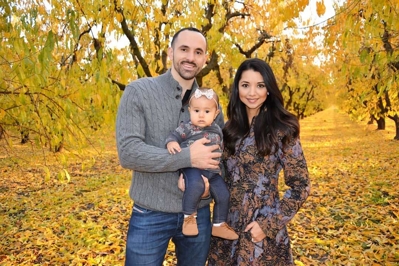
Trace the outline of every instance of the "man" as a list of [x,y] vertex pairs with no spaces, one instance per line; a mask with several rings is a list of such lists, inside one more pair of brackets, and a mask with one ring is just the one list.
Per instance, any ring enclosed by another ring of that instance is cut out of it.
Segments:
[[[202,70],[207,58],[206,52],[207,44],[205,37],[196,28],[184,28],[176,33],[168,50],[168,56],[172,63],[171,67],[166,73],[154,78],[144,78],[136,80],[128,85],[121,99],[118,112],[116,128],[117,145],[120,163],[124,167],[134,171],[129,194],[134,201],[133,209],[128,230],[125,265],[162,265],[170,238],[175,243],[178,265],[205,265],[208,253],[211,234],[210,211],[209,207],[210,199],[201,201],[197,212],[198,236],[192,237],[185,237],[182,233],[182,225],[184,218],[182,212],[182,197],[183,193],[177,186],[179,169],[188,167],[205,168],[218,168],[219,163],[217,159],[221,154],[213,151],[218,149],[218,145],[206,146],[209,141],[204,138],[197,141],[188,148],[184,148],[181,152],[173,155],[169,154],[165,146],[165,138],[183,121],[188,121],[187,99],[198,87],[195,77]],[[216,122],[223,128],[223,115],[219,114]]]

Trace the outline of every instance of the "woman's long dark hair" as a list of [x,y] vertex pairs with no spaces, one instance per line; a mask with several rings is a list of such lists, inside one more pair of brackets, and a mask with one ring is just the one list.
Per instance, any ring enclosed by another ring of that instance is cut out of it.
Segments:
[[239,82],[244,71],[248,70],[252,70],[260,73],[264,80],[266,88],[269,93],[266,100],[260,108],[260,112],[256,117],[254,123],[254,132],[256,145],[259,155],[263,156],[271,154],[273,150],[277,152],[279,139],[278,132],[281,132],[283,147],[293,139],[299,137],[299,124],[298,119],[284,108],[283,97],[278,87],[276,79],[270,66],[264,61],[256,58],[252,58],[244,61],[239,67],[235,76],[233,85],[227,110],[228,121],[223,129],[224,139],[224,144],[229,154],[234,154],[236,142],[248,134],[250,130],[250,125],[248,121],[248,117],[245,104],[239,99]]

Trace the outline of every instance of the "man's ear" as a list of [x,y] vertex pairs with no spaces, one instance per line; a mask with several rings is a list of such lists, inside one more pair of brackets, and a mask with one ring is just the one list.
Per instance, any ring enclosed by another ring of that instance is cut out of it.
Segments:
[[174,59],[173,58],[173,48],[172,47],[168,47],[167,53],[170,60]]

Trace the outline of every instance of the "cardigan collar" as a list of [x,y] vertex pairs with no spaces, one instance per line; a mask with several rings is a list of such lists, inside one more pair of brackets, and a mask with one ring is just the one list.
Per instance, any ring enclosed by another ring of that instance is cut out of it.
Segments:
[[[168,90],[168,95],[169,95],[174,98],[176,98],[178,94],[182,100],[181,95],[182,88],[180,84],[173,78],[171,71],[171,69],[168,69],[165,73],[159,76],[159,77],[164,85],[166,90]],[[190,96],[191,98],[191,94],[199,87],[197,82],[195,78],[194,81],[190,90],[191,91]]]

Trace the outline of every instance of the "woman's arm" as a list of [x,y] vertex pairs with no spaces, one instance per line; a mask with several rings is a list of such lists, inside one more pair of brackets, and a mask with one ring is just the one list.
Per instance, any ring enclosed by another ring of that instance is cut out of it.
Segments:
[[310,182],[308,170],[301,144],[299,139],[295,139],[289,143],[285,149],[279,151],[279,159],[283,167],[285,183],[290,189],[286,190],[282,199],[277,206],[275,212],[274,212],[266,217],[260,217],[257,221],[267,236],[274,238],[281,229],[288,224],[288,223],[295,215],[310,194]]

